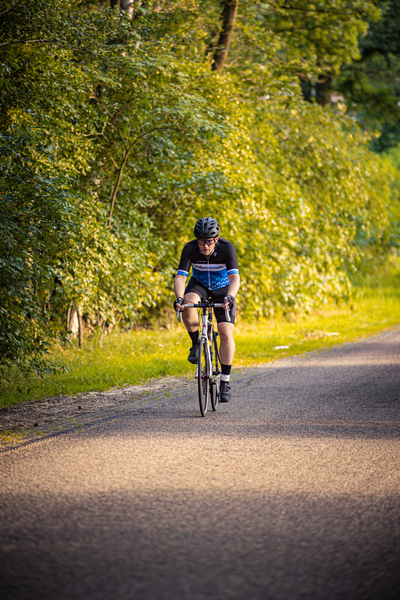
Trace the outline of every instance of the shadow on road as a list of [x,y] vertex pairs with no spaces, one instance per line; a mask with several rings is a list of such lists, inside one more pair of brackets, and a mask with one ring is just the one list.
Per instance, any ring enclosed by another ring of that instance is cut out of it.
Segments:
[[53,498],[53,505],[31,507],[31,498],[21,497],[16,499],[18,506],[29,508],[30,517],[22,532],[10,522],[3,533],[0,567],[0,592],[5,600],[62,599],[138,599],[145,600],[208,599],[298,600],[308,598],[315,600],[397,600],[400,589],[399,527],[400,501],[397,496],[383,499],[336,497],[331,499],[304,494],[232,493],[227,497],[219,492],[170,491],[166,492],[138,493],[103,492],[97,496],[81,496],[79,500],[66,497]]

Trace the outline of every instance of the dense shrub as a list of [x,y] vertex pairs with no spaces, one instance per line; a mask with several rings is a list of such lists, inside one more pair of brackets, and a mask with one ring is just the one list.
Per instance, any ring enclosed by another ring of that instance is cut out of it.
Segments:
[[[278,312],[306,311],[331,299],[347,298],[351,290],[350,275],[381,261],[390,243],[389,208],[397,201],[398,189],[392,184],[397,166],[368,151],[368,140],[344,112],[303,101],[297,73],[299,68],[315,73],[314,54],[301,58],[293,45],[266,26],[267,12],[258,13],[253,3],[243,2],[245,9],[232,49],[232,64],[227,70],[211,72],[208,48],[215,41],[218,16],[215,3],[174,3],[163,11],[164,3],[147,3],[129,20],[121,11],[108,11],[103,3],[54,0],[51,15],[44,0],[22,5],[10,4],[5,23],[0,85],[3,175],[1,217],[1,362],[19,361],[43,350],[47,332],[65,330],[65,313],[73,306],[91,327],[122,322],[129,324],[155,318],[171,303],[173,278],[182,245],[191,238],[194,222],[201,216],[214,215],[221,223],[223,237],[231,239],[237,247],[242,279],[239,304],[242,315],[249,319]],[[332,58],[325,46],[325,69],[355,55],[357,32],[366,29],[359,18],[345,31],[348,48]]]

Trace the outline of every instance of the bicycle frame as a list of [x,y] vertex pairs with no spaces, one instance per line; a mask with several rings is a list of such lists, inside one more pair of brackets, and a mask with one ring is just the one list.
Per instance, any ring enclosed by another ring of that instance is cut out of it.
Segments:
[[[208,370],[207,375],[212,384],[213,379],[212,364],[212,359],[210,349],[212,342],[212,337],[211,332],[213,331],[212,318],[212,307],[207,307],[207,313],[203,308],[203,313],[201,317],[202,324],[201,329],[201,337],[205,340],[206,344],[207,360],[207,364]],[[197,368],[197,378],[199,375],[198,370],[199,366]]]
[[[200,329],[198,359],[195,376],[198,381],[200,410],[203,417],[207,414],[208,398],[211,397],[212,408],[215,412],[219,399],[219,393],[220,371],[218,365],[220,365],[220,360],[218,346],[216,339],[218,333],[214,332],[213,319],[213,308],[224,307],[227,321],[231,321],[228,308],[227,299],[224,297],[224,303],[214,303],[203,297],[199,303],[185,303],[182,308],[198,308],[202,310],[201,319],[201,325]],[[182,311],[178,307],[177,312],[178,321],[182,322]],[[204,361],[201,358],[203,352]]]
[[[213,381],[212,365],[210,347],[213,341],[212,339],[211,332],[213,328],[212,323],[212,314],[213,308],[224,307],[225,309],[225,314],[228,322],[232,321],[231,320],[227,306],[227,298],[224,298],[224,303],[215,303],[211,302],[206,298],[202,298],[200,303],[185,303],[183,308],[198,308],[202,309],[201,322],[201,336],[206,342],[208,371],[207,375],[211,382]],[[177,308],[177,317],[179,322],[182,322],[182,311]],[[198,368],[196,372],[196,377],[198,377]],[[210,326],[210,332],[209,329],[209,324]]]

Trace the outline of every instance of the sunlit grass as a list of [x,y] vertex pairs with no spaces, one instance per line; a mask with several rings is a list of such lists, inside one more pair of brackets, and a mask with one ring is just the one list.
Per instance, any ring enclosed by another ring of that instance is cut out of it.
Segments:
[[[171,376],[193,375],[194,367],[187,362],[188,349],[191,344],[183,326],[176,324],[169,330],[139,330],[105,336],[100,347],[97,339],[86,340],[82,350],[75,345],[56,349],[53,354],[53,358],[68,369],[68,373],[59,373],[43,379],[32,377],[24,379],[17,373],[12,374],[9,384],[0,388],[0,407],[8,406],[18,402],[36,399],[43,396],[66,395],[95,390],[103,390],[140,383],[152,378]],[[358,296],[350,306],[330,306],[289,322],[283,319],[267,320],[254,324],[238,323],[235,332],[236,348],[235,367],[256,365],[277,359],[327,347],[369,336],[400,324],[400,273],[369,281],[359,292]]]
[[[299,317],[294,321],[278,320],[269,320],[257,324],[238,326],[235,336],[238,350],[236,362],[246,366],[276,359],[278,357],[290,356],[351,341],[372,335],[400,324],[400,275],[392,276],[385,281],[370,280],[369,285],[359,290],[358,297],[349,305],[328,307],[315,311],[310,315]],[[280,346],[289,346],[289,348],[275,349]]]

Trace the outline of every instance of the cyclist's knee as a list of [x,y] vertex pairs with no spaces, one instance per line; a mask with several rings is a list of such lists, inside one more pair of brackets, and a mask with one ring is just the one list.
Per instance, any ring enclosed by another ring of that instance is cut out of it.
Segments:
[[184,300],[187,302],[194,303],[198,303],[200,302],[200,298],[198,294],[194,292],[189,292],[184,295]]
[[234,329],[233,325],[232,325],[228,323],[219,323],[218,325],[218,329],[220,337],[221,343],[225,344],[232,343],[234,342],[233,333]]

